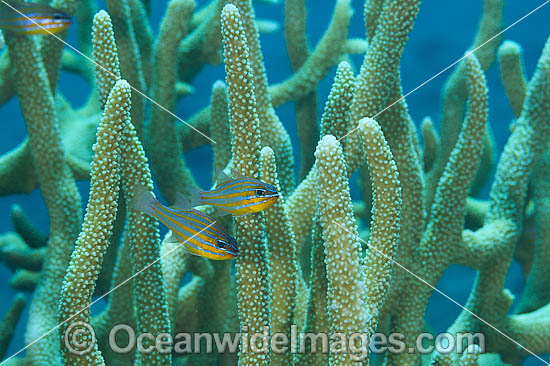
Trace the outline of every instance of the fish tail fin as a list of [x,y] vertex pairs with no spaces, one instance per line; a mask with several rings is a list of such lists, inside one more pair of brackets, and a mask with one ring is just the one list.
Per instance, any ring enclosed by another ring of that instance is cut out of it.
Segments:
[[188,209],[192,208],[191,204],[190,203],[185,197],[185,196],[178,192],[176,193],[176,197],[174,205],[171,207],[182,209]]
[[138,186],[134,192],[134,197],[132,203],[132,209],[143,212],[149,215],[152,215],[153,211],[152,205],[157,202],[158,202],[153,193],[143,186]]
[[190,207],[200,206],[204,204],[202,200],[202,195],[203,191],[199,188],[193,185],[189,185],[188,184],[187,189],[189,191],[190,197]]

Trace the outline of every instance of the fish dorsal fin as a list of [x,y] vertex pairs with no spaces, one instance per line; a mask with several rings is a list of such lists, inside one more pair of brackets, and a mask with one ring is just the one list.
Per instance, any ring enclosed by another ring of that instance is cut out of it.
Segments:
[[14,7],[25,5],[29,5],[28,2],[27,2],[20,0],[5,0],[2,2],[0,2],[1,5],[2,3],[2,6],[5,6],[9,8],[10,4],[13,8]]
[[46,4],[36,3],[27,1],[17,0],[3,0],[0,5],[6,9],[11,13],[15,14],[20,15],[20,12],[24,12],[29,9],[35,9],[38,5],[41,9],[45,9],[53,11],[60,11]]
[[174,205],[170,206],[170,208],[185,209],[189,209],[191,208],[191,204],[190,203],[181,193],[177,192],[176,195],[176,199]]
[[188,246],[180,240],[179,241],[175,235],[174,235],[172,231],[169,231],[164,240],[164,242],[174,244],[178,244],[178,248],[180,248],[187,253],[191,255],[202,257],[201,253],[197,250]]
[[216,177],[215,181],[217,186],[218,186],[223,183],[229,181],[233,179],[225,173],[222,169],[216,168],[214,169],[214,173]]
[[241,173],[235,169],[232,169],[232,174],[236,180],[238,177],[238,179],[247,178],[246,176],[245,176]]
[[5,3],[0,1],[0,16],[5,16],[17,14],[17,13],[13,8],[20,10],[23,2],[18,0],[3,0],[6,2]]

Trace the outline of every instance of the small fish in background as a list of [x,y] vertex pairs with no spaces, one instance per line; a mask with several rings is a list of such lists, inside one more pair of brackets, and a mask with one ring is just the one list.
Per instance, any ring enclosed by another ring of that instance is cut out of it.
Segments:
[[222,227],[216,224],[214,220],[202,212],[198,210],[191,208],[188,201],[182,195],[178,194],[175,205],[170,207],[163,206],[154,196],[153,193],[148,190],[144,187],[140,187],[136,190],[133,206],[134,209],[145,213],[157,219],[165,225],[171,230],[171,237],[167,240],[183,244],[184,248],[191,254],[204,257],[215,260],[223,260],[235,258],[239,254],[236,240],[227,234]]
[[0,3],[0,27],[4,32],[8,32],[19,35],[43,35],[51,33],[56,34],[69,28],[72,23],[72,17],[60,10],[46,5],[12,0],[7,3]]
[[269,207],[278,199],[279,195],[274,186],[263,182],[257,179],[249,178],[234,170],[232,170],[234,178],[229,177],[222,172],[218,172],[217,184],[214,189],[208,191],[204,191],[194,186],[188,186],[191,196],[191,206],[210,205],[215,206],[221,215],[231,214],[235,216],[245,215],[259,212]]

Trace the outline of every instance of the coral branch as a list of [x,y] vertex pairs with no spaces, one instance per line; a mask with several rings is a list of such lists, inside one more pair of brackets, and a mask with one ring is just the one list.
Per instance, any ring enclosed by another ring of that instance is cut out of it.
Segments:
[[[123,78],[127,80],[135,89],[145,92],[145,82],[139,50],[132,21],[128,0],[109,0],[106,2],[109,14],[113,20],[113,25],[117,49],[120,61],[120,72]],[[133,89],[132,94],[132,122],[138,132],[138,136],[142,136],[145,113],[145,99]]]
[[369,170],[371,174],[373,197],[373,208],[367,252],[364,260],[367,295],[365,300],[368,316],[367,331],[371,334],[376,331],[379,315],[390,286],[390,281],[392,276],[393,260],[397,247],[399,238],[401,206],[401,189],[396,165],[389,147],[383,136],[380,126],[372,119],[360,121],[363,137],[365,153],[367,157]]
[[272,148],[277,158],[277,168],[279,173],[281,188],[281,192],[285,195],[289,195],[294,188],[294,160],[289,135],[276,114],[268,92],[268,82],[261,49],[259,41],[259,36],[255,22],[255,17],[254,10],[252,6],[252,0],[234,0],[235,5],[240,9],[249,52],[250,65],[254,76],[255,94],[258,117],[260,121],[261,137],[261,144]]
[[[349,108],[353,90],[353,73],[349,64],[345,62],[339,64],[329,97],[326,103],[323,115],[321,119],[321,136],[331,134],[339,138],[345,135],[348,129],[349,120],[348,116]],[[287,207],[288,213],[292,220],[292,224],[298,247],[300,249],[305,239],[309,234],[316,208],[317,201],[310,198],[316,194],[317,186],[317,167],[315,164],[306,177],[299,185],[287,201]],[[345,143],[342,143],[343,149],[345,153]]]
[[[296,120],[298,135],[300,142],[300,157],[301,155],[299,181],[303,179],[312,167],[314,160],[313,154],[319,132],[319,128],[317,120],[317,93],[314,91],[302,98],[296,101]],[[306,33],[306,26],[307,12],[304,0],[285,0],[285,7],[284,28],[287,50],[293,71],[295,71],[301,67],[310,54]]]
[[[297,276],[301,275],[296,258],[296,244],[289,219],[286,213],[284,203],[284,196],[280,193],[279,199],[266,211],[266,230],[268,246],[267,257],[269,268],[270,312],[270,330],[272,334],[279,333],[285,334],[289,337],[295,308],[296,288],[298,280]],[[261,150],[261,157],[262,181],[274,185],[279,191],[279,184],[274,153],[268,146]],[[289,352],[282,354],[271,353],[270,365],[281,366],[292,364],[292,354]]]
[[[177,191],[185,191],[187,185],[194,185],[194,179],[181,156],[181,148],[176,131],[176,123],[170,115],[160,108],[154,107],[151,111],[151,120],[148,128],[149,142],[149,149],[153,171],[163,195],[170,203],[174,203]],[[171,111],[175,110],[176,99],[175,94],[175,85],[177,77],[176,68],[176,62],[177,58],[176,47],[187,32],[192,13],[195,5],[193,0],[173,0],[170,1],[161,25],[159,38],[155,46],[154,54],[155,56],[153,76],[153,99],[165,108]]]
[[502,43],[498,50],[498,58],[502,82],[507,96],[513,111],[515,117],[518,118],[521,113],[526,93],[527,85],[522,57],[522,49],[520,45],[512,41],[507,40]]
[[[319,143],[315,154],[318,166],[319,204],[319,213],[325,246],[325,257],[328,282],[328,300],[329,328],[331,333],[342,333],[348,336],[355,332],[361,333],[365,332],[367,323],[372,315],[366,309],[363,297],[366,292],[364,278],[364,271],[361,261],[361,249],[353,216],[348,184],[345,179],[346,171],[342,150],[340,145],[333,135],[326,135]],[[341,352],[334,352],[329,355],[330,365],[357,365],[353,355]]]
[[[229,110],[232,140],[232,156],[236,170],[248,177],[257,178],[259,174],[260,130],[260,123],[257,112],[254,82],[254,76],[250,62],[246,36],[239,11],[234,5],[229,4],[225,6],[222,12],[222,33],[224,45],[224,55],[229,104]],[[236,265],[236,278],[238,289],[238,307],[241,326],[248,326],[248,333],[260,332],[268,323],[267,264],[265,257],[266,247],[263,214],[259,213],[235,218],[234,225],[240,253]],[[261,353],[253,352],[245,353],[241,348],[239,364],[244,365],[250,365],[259,366],[268,364],[268,357]]]
[[210,131],[212,139],[220,142],[213,146],[214,158],[214,172],[222,170],[227,166],[231,158],[231,145],[227,142],[231,141],[228,113],[227,86],[222,81],[218,81],[212,86],[211,109],[211,118]]
[[108,96],[116,82],[121,78],[117,47],[115,41],[114,33],[111,19],[106,11],[102,10],[94,16],[93,25],[93,34],[92,38],[93,48],[93,56],[98,65],[95,68],[95,78],[96,76],[100,105],[104,109]]
[[25,296],[18,294],[13,300],[11,305],[7,312],[4,316],[0,323],[0,359],[4,359],[10,342],[15,332],[16,327],[19,321],[19,319],[26,304]]
[[[92,166],[90,199],[87,207],[83,225],[83,229],[79,236],[64,279],[59,310],[60,328],[60,334],[63,338],[67,329],[77,322],[90,323],[90,309],[91,299],[113,228],[118,206],[118,195],[121,177],[120,172],[120,156],[121,152],[120,135],[130,122],[131,94],[131,89],[126,81],[121,80],[116,83],[108,97],[104,114],[97,132],[97,141],[94,147],[95,154]],[[97,348],[96,344],[93,351],[83,357],[73,352],[68,346],[62,347],[64,362],[69,365],[104,365],[104,361]],[[88,344],[94,344],[86,333],[79,341]],[[74,344],[70,347],[78,348]]]
[[[41,191],[49,211],[50,227],[48,246],[44,271],[30,307],[30,315],[26,337],[28,343],[33,342],[58,324],[56,310],[59,304],[59,299],[63,276],[79,230],[81,213],[80,196],[70,170],[65,161],[54,102],[41,54],[35,41],[28,36],[18,37],[6,35],[11,64],[14,65],[17,92],[29,136],[29,142],[34,165]],[[56,334],[51,333],[28,349],[26,357],[36,365],[50,365],[61,362],[59,354],[60,344]]]

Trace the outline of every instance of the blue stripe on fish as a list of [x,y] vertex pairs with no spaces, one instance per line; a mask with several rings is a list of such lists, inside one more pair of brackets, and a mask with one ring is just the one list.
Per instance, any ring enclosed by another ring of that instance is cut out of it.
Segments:
[[[72,18],[67,14],[62,11],[45,5],[24,2],[11,5],[4,5],[0,14],[0,28],[8,32],[19,34],[39,34],[58,33],[68,28],[72,22]],[[16,10],[11,9],[12,6]]]
[[139,187],[134,193],[134,197],[132,203],[133,208],[156,218],[169,228],[172,232],[173,237],[183,244],[191,253],[212,259],[219,260],[234,258],[238,255],[238,247],[235,239],[227,234],[220,225],[216,224],[214,220],[202,212],[191,208],[186,209],[167,207],[163,205],[154,198],[153,194],[143,187]]
[[263,182],[259,180],[245,177],[237,173],[238,178],[234,179],[226,178],[213,189],[209,191],[202,191],[196,188],[190,187],[192,194],[191,204],[194,206],[201,205],[212,205],[222,210],[237,216],[258,212],[263,210],[275,202],[278,198],[278,193],[274,186]]

